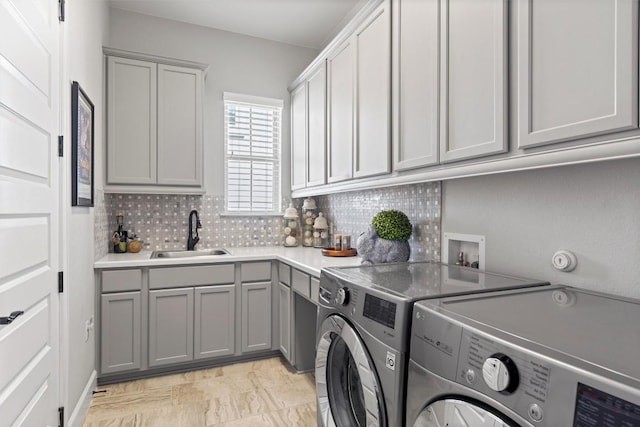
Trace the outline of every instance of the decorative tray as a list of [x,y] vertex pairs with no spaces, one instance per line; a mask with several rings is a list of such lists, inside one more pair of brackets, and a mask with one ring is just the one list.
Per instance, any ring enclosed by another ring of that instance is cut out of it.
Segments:
[[336,250],[333,248],[327,248],[322,250],[322,254],[325,256],[336,257],[345,257],[356,256],[357,252],[355,248],[350,249],[346,250]]

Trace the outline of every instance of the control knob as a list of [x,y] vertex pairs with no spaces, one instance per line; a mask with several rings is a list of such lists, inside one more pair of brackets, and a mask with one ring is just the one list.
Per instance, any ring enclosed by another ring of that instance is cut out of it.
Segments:
[[344,287],[339,289],[338,289],[335,300],[335,302],[339,305],[345,306],[348,305],[349,301],[350,294],[348,288]]
[[482,369],[483,378],[488,387],[503,394],[509,394],[513,392],[517,389],[519,382],[519,376],[517,368],[512,359],[501,353],[496,353],[485,360]]

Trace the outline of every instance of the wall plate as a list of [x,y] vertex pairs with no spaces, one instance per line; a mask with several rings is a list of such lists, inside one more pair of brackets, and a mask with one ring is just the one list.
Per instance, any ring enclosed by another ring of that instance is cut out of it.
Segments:
[[456,264],[460,252],[464,252],[465,260],[470,264],[478,260],[480,271],[485,271],[485,236],[445,232],[443,242],[442,259],[443,263],[450,264]]

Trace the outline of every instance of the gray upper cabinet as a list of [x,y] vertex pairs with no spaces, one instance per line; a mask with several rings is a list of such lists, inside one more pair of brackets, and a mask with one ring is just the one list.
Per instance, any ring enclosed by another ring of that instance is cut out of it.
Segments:
[[198,186],[202,184],[203,153],[202,134],[202,79],[201,70],[158,64],[158,125],[157,140],[157,183],[161,185]]
[[292,115],[291,128],[291,186],[292,190],[304,188],[306,181],[306,167],[307,121],[307,90],[306,83],[303,83],[291,92],[291,109]]
[[171,189],[173,193],[180,193],[182,188],[187,193],[203,186],[203,136],[202,111],[203,73],[198,68],[161,64],[154,62],[108,55],[107,92],[107,191],[136,192],[150,191],[155,192]]
[[272,294],[271,282],[260,282],[256,283],[242,283],[242,334],[242,352],[244,353],[262,350],[270,350],[272,346],[271,335],[272,326],[271,309],[271,292]]
[[508,27],[507,0],[443,0],[441,8],[441,56],[440,159],[442,163],[493,154],[507,151],[507,45]]
[[194,356],[195,359],[200,359],[231,355],[235,353],[235,285],[220,285],[195,288]]
[[353,175],[353,168],[352,161],[353,157],[354,123],[355,59],[355,46],[354,39],[350,38],[335,50],[327,60],[327,94],[328,110],[327,114],[328,120],[327,127],[328,131],[327,148],[327,181],[331,183],[350,179]]
[[637,128],[638,120],[638,2],[630,0],[563,0],[519,0],[517,13],[518,35],[518,82],[518,146],[523,148]]
[[108,184],[156,184],[156,146],[157,72],[157,64],[150,62],[110,56],[108,60],[108,87],[107,91],[108,103],[108,156],[107,179]]
[[429,0],[409,1],[393,0],[394,60],[394,119],[394,170],[404,170],[432,165],[439,163],[439,141],[438,137],[439,119],[439,64],[438,60],[439,48],[439,0]]
[[326,183],[326,62],[323,62],[321,66],[307,79],[307,98],[308,108],[307,123],[308,127],[306,157],[307,171],[307,176],[306,187],[321,185]]
[[106,374],[137,369],[141,369],[141,292],[127,292],[100,295],[101,301],[100,334],[101,350],[100,354],[101,364],[100,368],[101,374]]
[[354,37],[357,58],[356,65],[356,125],[353,174],[355,178],[390,173],[390,138],[391,52],[390,48],[391,42],[391,22],[390,1],[384,1],[355,32]]
[[153,290],[149,292],[149,363],[150,367],[189,361],[193,360],[194,288],[185,288],[183,289],[175,289]]

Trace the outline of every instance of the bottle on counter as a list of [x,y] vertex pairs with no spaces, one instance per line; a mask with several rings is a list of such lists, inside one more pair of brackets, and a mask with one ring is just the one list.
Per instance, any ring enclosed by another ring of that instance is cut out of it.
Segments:
[[113,250],[114,253],[126,253],[127,249],[128,233],[123,228],[123,215],[119,213],[116,217],[116,221],[118,228],[112,236]]

